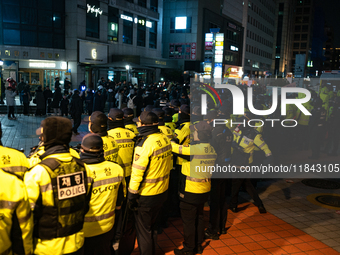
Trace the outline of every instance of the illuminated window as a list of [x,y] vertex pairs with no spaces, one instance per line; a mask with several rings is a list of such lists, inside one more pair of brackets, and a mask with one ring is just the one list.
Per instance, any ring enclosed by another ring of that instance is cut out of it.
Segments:
[[191,17],[187,17],[183,16],[181,17],[174,17],[170,19],[170,33],[191,33],[191,29],[192,19]]

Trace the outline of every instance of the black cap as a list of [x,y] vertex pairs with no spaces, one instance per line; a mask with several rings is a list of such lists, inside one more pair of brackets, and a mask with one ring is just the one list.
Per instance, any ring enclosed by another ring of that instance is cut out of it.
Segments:
[[189,115],[190,115],[190,107],[188,105],[184,104],[182,105],[181,105],[180,109],[181,113],[183,113]]
[[72,134],[72,124],[70,120],[66,118],[62,117],[52,116],[42,120],[41,125],[36,131],[37,136],[38,135],[42,135],[43,139],[44,145],[57,145],[59,144],[64,145],[64,144],[68,145],[71,140]]
[[211,110],[213,111],[208,111],[206,115],[204,117],[203,115],[203,120],[207,120],[209,121],[217,118],[218,115],[216,110]]
[[96,111],[92,113],[91,116],[88,116],[83,119],[86,121],[88,121],[97,126],[101,128],[107,128],[107,116],[103,113],[99,111]]
[[163,107],[163,109],[165,113],[166,116],[172,116],[173,114],[173,109],[172,109],[168,107]]
[[142,124],[149,125],[157,125],[158,123],[158,118],[156,114],[152,112],[148,111],[143,111],[139,117],[132,120],[135,122],[141,122]]
[[147,105],[144,109],[144,111],[148,111],[151,112],[153,110],[154,106],[152,105]]
[[156,114],[159,119],[164,119],[165,112],[160,108],[154,108],[152,112]]
[[173,108],[177,108],[181,106],[179,105],[181,105],[179,100],[177,99],[172,99],[169,104],[168,102],[167,105],[173,107]]
[[213,128],[211,125],[210,125],[205,121],[201,121],[194,125],[191,125],[190,128],[192,131],[203,132],[201,131],[206,131],[211,132]]
[[88,135],[84,136],[82,142],[81,147],[84,151],[89,152],[95,153],[98,152],[102,152],[103,150],[103,141],[101,137],[99,135],[95,134],[86,134]]
[[114,121],[119,121],[123,120],[124,114],[125,113],[121,110],[117,108],[111,108],[108,115],[109,120]]
[[129,108],[126,108],[123,110],[124,114],[124,118],[129,118],[134,116],[134,112],[133,109]]

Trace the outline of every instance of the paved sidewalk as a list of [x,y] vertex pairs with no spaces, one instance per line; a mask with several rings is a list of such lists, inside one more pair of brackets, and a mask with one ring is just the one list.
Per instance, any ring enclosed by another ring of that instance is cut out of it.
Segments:
[[[257,208],[252,204],[249,196],[245,192],[240,192],[240,203],[238,213],[229,212],[227,227],[231,227],[226,235],[221,236],[221,240],[213,241],[208,239],[203,254],[326,254],[340,254],[340,213],[340,200],[330,201],[333,207],[321,206],[310,202],[310,195],[315,194],[334,194],[340,196],[340,189],[323,189],[310,187],[303,184],[300,179],[293,179],[291,183],[281,179],[266,179],[259,182],[258,189],[261,198],[268,212],[267,214],[259,214]],[[42,117],[17,115],[18,120],[8,120],[6,115],[0,115],[3,132],[2,142],[4,146],[12,147],[17,149],[24,148],[26,156],[32,146],[37,145],[39,141],[35,131],[40,125]],[[172,254],[173,249],[181,246],[183,239],[182,233],[183,229],[181,219],[172,217],[169,228],[164,229],[164,233],[158,236],[158,254]],[[82,138],[88,131],[87,123],[82,122],[79,131],[80,135],[72,137],[71,146],[80,143]],[[301,152],[291,151],[292,161],[296,162],[305,160],[311,151],[305,151]],[[339,157],[333,157],[328,160],[340,162]],[[206,223],[208,219],[208,208],[206,208]],[[138,254],[138,247],[136,247],[134,254]],[[325,157],[326,162],[329,157]]]

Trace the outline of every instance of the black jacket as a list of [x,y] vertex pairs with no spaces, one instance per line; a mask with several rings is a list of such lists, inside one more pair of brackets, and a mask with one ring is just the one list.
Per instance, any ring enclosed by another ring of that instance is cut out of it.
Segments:
[[74,94],[72,97],[70,105],[70,112],[71,116],[80,115],[82,114],[83,110],[83,102],[81,98],[78,94]]

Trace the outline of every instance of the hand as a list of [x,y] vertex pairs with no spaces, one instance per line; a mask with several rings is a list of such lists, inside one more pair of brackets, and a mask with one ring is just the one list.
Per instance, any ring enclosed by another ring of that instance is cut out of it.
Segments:
[[132,211],[137,211],[138,207],[138,200],[136,199],[128,199],[127,202],[127,207]]

